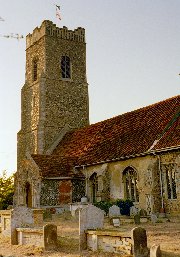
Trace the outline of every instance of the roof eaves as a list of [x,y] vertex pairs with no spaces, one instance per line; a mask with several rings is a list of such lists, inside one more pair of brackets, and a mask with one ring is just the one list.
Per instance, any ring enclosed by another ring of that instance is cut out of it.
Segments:
[[168,122],[166,126],[162,132],[155,141],[154,141],[152,145],[149,149],[150,152],[156,145],[166,134],[166,133],[173,125],[180,116],[180,108],[178,108],[178,110],[174,115],[170,121]]
[[164,152],[169,151],[178,150],[180,149],[180,145],[177,145],[179,146],[168,147],[160,149],[152,150],[137,154],[126,156],[124,156],[117,158],[107,160],[96,162],[85,164],[75,166],[74,168],[78,168],[83,167],[92,166],[105,163],[114,162],[128,159],[138,157],[155,154],[156,153]]

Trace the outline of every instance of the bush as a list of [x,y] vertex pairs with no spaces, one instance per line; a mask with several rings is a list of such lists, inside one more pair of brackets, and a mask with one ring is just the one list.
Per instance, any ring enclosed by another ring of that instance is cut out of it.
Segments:
[[109,208],[114,205],[117,205],[120,209],[121,214],[124,215],[130,216],[130,207],[133,206],[133,202],[132,201],[127,199],[128,200],[118,199],[120,200],[112,201],[102,201],[94,203],[94,205],[102,210],[104,210],[106,214],[107,215],[109,211]]
[[109,210],[109,209],[113,204],[113,202],[107,201],[102,201],[94,203],[94,207],[95,206],[99,208],[104,211],[105,211],[106,215],[108,214]]
[[8,178],[6,171],[3,171],[2,176],[0,176],[0,208],[3,209],[8,209],[6,208],[10,205],[13,205],[13,201],[14,187],[14,177],[13,175],[9,177]]
[[115,202],[115,206],[116,204],[120,209],[121,214],[124,215],[130,216],[130,207],[134,206],[133,205],[133,202],[131,200],[127,199],[128,200],[118,200]]

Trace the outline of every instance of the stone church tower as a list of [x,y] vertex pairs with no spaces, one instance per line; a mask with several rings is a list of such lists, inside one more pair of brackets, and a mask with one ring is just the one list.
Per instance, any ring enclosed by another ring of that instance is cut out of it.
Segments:
[[22,89],[21,125],[21,129],[18,134],[18,167],[20,167],[21,160],[25,158],[27,153],[32,154],[47,154],[49,150],[58,139],[64,133],[66,129],[75,129],[89,125],[88,86],[86,78],[86,54],[85,31],[83,28],[78,28],[73,31],[69,30],[65,27],[59,28],[50,21],[44,21],[40,27],[34,29],[32,34],[27,35],[26,40],[26,69],[25,84]]

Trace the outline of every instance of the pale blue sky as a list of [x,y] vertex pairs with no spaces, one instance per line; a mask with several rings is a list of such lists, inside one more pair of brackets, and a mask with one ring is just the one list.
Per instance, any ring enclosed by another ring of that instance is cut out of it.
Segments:
[[[180,0],[63,0],[59,1],[41,0],[0,0],[0,16],[6,20],[0,23],[0,34],[5,35],[13,33],[17,33],[25,35],[32,32],[35,27],[40,25],[44,19],[49,19],[61,27],[65,25],[71,30],[79,26],[86,28],[87,54],[87,77],[89,85],[90,111],[90,121],[93,123],[115,116],[122,113],[136,109],[179,94],[180,90],[180,78],[178,75],[180,72]],[[16,135],[20,127],[20,91],[24,83],[25,73],[25,38],[19,41],[15,39],[0,38],[0,151],[0,171],[5,169],[11,172],[16,170]],[[58,23],[55,16],[55,4],[61,5],[61,11],[62,21]]]

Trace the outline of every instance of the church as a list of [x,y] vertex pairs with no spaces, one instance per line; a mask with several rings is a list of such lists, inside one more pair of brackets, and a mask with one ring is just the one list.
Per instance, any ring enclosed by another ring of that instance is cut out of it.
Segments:
[[44,20],[40,27],[35,28],[32,33],[26,36],[26,66],[25,83],[21,91],[21,127],[17,137],[17,172],[15,176],[15,187],[14,202],[15,206],[23,205],[32,208],[54,208],[57,212],[63,208],[68,209],[71,203],[80,202],[85,195],[90,203],[101,201],[105,201],[121,199],[129,199],[133,201],[135,206],[146,210],[148,214],[162,212],[177,216],[180,212],[180,95],[165,100],[91,125],[89,123],[88,85],[86,75],[86,53],[85,30],[80,27],[69,31],[67,27],[59,28],[50,21]]

